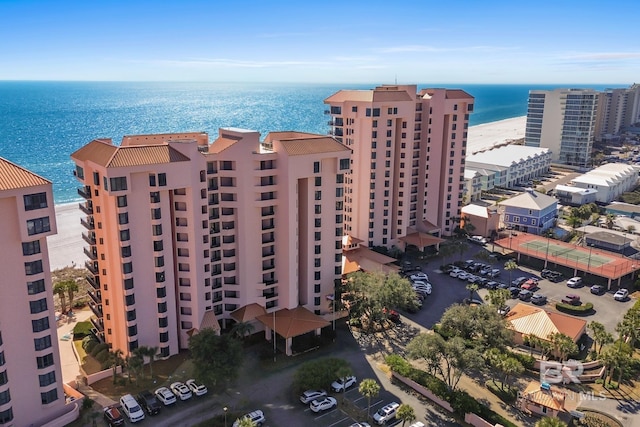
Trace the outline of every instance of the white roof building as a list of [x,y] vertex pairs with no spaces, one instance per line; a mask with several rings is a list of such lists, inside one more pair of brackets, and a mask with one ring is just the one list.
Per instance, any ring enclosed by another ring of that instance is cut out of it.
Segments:
[[597,190],[596,201],[603,203],[609,203],[625,192],[630,191],[638,184],[638,175],[640,167],[621,163],[609,163],[592,170],[572,180],[572,185],[580,188],[593,189]]
[[467,156],[465,164],[466,168],[477,170],[482,169],[497,171],[506,169],[506,179],[503,185],[508,187],[512,187],[526,182],[535,178],[547,172],[551,163],[551,153],[548,148],[530,147],[519,145],[507,145]]
[[555,196],[559,199],[562,204],[577,206],[594,202],[596,202],[597,190],[590,188],[585,188],[567,185],[557,185],[555,188]]

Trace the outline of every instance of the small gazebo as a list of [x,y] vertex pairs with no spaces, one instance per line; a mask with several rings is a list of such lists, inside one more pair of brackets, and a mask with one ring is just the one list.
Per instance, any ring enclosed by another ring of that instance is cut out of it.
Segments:
[[293,354],[291,349],[293,338],[314,331],[316,335],[319,335],[322,328],[330,325],[330,322],[315,314],[302,306],[290,310],[285,308],[268,314],[263,314],[255,318],[265,326],[265,338],[268,340],[272,338],[272,331],[286,340],[286,344],[285,354],[289,356]]

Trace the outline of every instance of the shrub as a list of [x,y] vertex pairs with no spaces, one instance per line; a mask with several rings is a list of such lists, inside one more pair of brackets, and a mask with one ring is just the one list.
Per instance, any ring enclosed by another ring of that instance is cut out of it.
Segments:
[[593,304],[588,302],[579,306],[575,306],[570,304],[560,303],[556,303],[556,309],[563,312],[570,314],[576,315],[578,316],[591,314],[593,308]]
[[91,340],[87,342],[86,345],[83,342],[83,349],[84,349],[86,353],[91,354],[92,350],[100,343],[96,340]]
[[108,344],[104,343],[100,343],[95,346],[90,353],[91,356],[95,358],[97,354],[106,349],[107,351],[108,349]]
[[86,351],[87,351],[87,347],[86,349],[87,344],[91,341],[95,341],[95,338],[92,336],[87,336],[82,339],[82,348]]
[[91,330],[93,327],[92,323],[88,321],[85,321],[81,322],[77,322],[73,330],[74,340],[81,339],[91,334]]
[[533,370],[536,359],[532,356],[528,354],[524,354],[515,352],[510,352],[512,357],[516,358],[523,366],[525,369],[529,370]]
[[343,359],[335,358],[323,358],[306,362],[298,368],[294,375],[294,388],[296,392],[308,389],[322,389],[328,387],[331,382],[336,380],[338,371],[343,368],[350,368],[349,362]]
[[102,350],[95,355],[95,359],[102,364],[103,364],[108,361],[109,357],[109,352],[108,348],[106,348]]
[[618,383],[614,381],[610,381],[609,383],[605,383],[604,385],[606,389],[613,390],[617,390],[619,386],[619,384]]

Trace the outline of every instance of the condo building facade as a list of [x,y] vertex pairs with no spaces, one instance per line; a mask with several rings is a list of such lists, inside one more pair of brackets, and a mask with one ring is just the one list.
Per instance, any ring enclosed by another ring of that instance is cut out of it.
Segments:
[[627,88],[622,88],[606,89],[599,94],[597,119],[596,126],[596,139],[599,141],[605,141],[619,135],[626,129],[631,127],[640,121],[640,84],[634,84]]
[[46,236],[57,234],[51,182],[0,157],[0,215],[4,223],[0,229],[0,240],[2,244],[0,295],[0,426],[44,425],[66,412],[56,326],[56,321]]
[[329,136],[292,132],[273,132],[262,141],[258,132],[225,127],[211,144],[207,133],[164,134],[125,136],[119,146],[107,139],[93,141],[71,154],[76,165],[75,174],[81,185],[79,193],[85,200],[80,207],[85,214],[87,267],[90,271],[92,319],[97,334],[113,347],[127,354],[142,345],[159,348],[159,357],[168,357],[187,347],[190,335],[206,327],[217,329],[229,327],[232,321],[231,313],[250,304],[257,304],[270,313],[302,306],[319,315],[330,310],[324,296],[334,293],[334,281],[341,277],[344,186],[350,163],[351,150]]
[[327,98],[330,133],[353,152],[350,172],[346,174],[344,208],[345,234],[362,241],[370,247],[379,246],[390,247],[397,244],[399,239],[411,233],[417,232],[437,235],[451,235],[455,227],[454,218],[460,216],[464,187],[464,169],[469,116],[473,109],[474,98],[462,90],[438,89],[423,89],[418,91],[416,85],[390,85],[377,87],[371,90],[342,90]]
[[599,92],[589,89],[556,89],[554,90],[533,90],[529,92],[526,130],[525,135],[525,145],[532,147],[550,148],[552,155],[552,162],[583,168],[589,167],[592,149],[596,133],[596,122]]

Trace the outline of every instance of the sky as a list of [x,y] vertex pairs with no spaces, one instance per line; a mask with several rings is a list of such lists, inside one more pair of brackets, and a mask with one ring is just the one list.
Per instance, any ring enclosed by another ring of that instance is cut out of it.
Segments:
[[0,80],[143,81],[289,82],[294,83],[366,83],[382,81],[404,83],[451,83],[630,84],[640,79],[640,28],[635,17],[636,4],[630,0],[596,1],[586,0],[494,1],[370,0],[366,1],[260,0],[97,0],[0,0]]

